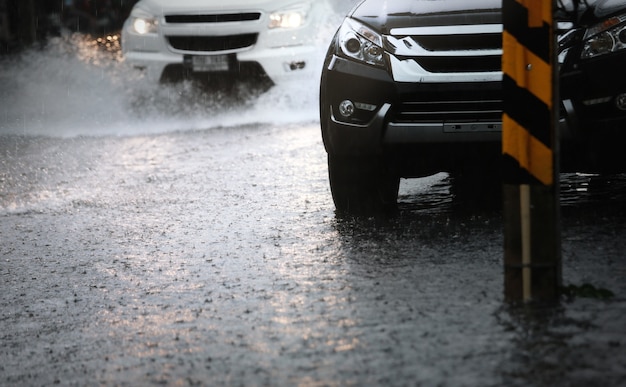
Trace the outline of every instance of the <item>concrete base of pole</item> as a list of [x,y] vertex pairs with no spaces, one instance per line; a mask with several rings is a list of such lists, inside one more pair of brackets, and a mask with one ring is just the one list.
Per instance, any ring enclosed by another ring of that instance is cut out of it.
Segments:
[[561,252],[558,199],[554,188],[540,185],[516,185],[504,184],[503,189],[505,272],[505,299],[512,302],[553,302],[558,301],[562,283],[561,264]]

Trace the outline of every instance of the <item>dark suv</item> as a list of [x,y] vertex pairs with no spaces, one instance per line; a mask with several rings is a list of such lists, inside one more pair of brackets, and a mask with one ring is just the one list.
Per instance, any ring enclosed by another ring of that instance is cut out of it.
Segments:
[[[353,213],[395,208],[400,178],[419,177],[444,171],[456,175],[498,175],[501,158],[502,82],[501,64],[502,46],[502,14],[500,0],[484,0],[473,2],[450,0],[412,0],[390,1],[364,0],[349,13],[330,44],[321,78],[320,109],[323,142],[327,152],[331,190],[337,211]],[[625,76],[618,70],[625,62],[624,1],[601,1],[588,8],[570,4],[561,10],[571,28],[563,42],[564,95],[568,96],[563,111],[571,115],[562,137],[572,141],[568,149],[576,150],[589,143],[582,133],[594,130],[609,117],[613,128],[624,127],[624,108]],[[582,156],[573,158],[572,168],[583,168]]]

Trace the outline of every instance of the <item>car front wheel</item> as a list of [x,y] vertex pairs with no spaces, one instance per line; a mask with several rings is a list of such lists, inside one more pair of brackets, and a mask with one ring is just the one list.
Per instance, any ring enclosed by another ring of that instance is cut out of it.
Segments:
[[388,214],[396,209],[400,178],[389,171],[380,157],[328,154],[328,160],[329,180],[334,203],[338,213],[351,215],[366,216],[372,216],[380,214]]

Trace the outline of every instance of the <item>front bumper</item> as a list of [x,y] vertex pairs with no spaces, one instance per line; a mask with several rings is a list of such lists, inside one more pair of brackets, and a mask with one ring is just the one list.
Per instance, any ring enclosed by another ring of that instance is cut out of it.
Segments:
[[563,69],[561,79],[561,99],[571,102],[571,107],[566,110],[569,120],[575,126],[575,131],[584,137],[598,135],[604,136],[610,134],[619,136],[623,139],[626,132],[626,91],[626,77],[623,76],[624,66],[626,62],[626,51],[589,60],[578,62]]
[[[327,113],[324,137],[327,150],[339,154],[381,154],[385,149],[396,146],[422,145],[435,147],[439,145],[460,144],[493,143],[498,145],[501,140],[501,121],[502,107],[500,82],[430,83],[402,83],[394,81],[386,70],[357,63],[334,55],[328,63],[323,79],[321,105],[321,111]],[[340,115],[340,103],[347,100],[353,102],[357,108],[351,118]],[[360,105],[367,109],[357,109]]]
[[563,103],[563,109],[562,113],[571,134],[571,146],[576,150],[575,155],[570,155],[573,164],[581,165],[579,169],[594,172],[626,172],[626,158],[623,151],[626,140],[626,108],[624,100],[626,96],[626,79],[623,75],[623,65],[626,61],[626,52],[620,52],[613,55],[608,55],[591,60],[576,62],[562,69],[561,82],[561,96]]
[[[316,48],[311,46],[303,46],[299,47],[258,50],[235,54],[229,54],[235,56],[234,63],[227,72],[237,73],[241,63],[256,63],[262,67],[264,73],[275,83],[307,79],[313,76],[315,68],[319,68],[320,59]],[[132,67],[144,71],[149,80],[156,81],[161,80],[166,68],[172,66],[187,67],[185,63],[185,54],[175,53],[165,51],[161,52],[151,52],[129,51],[124,54],[126,62]]]

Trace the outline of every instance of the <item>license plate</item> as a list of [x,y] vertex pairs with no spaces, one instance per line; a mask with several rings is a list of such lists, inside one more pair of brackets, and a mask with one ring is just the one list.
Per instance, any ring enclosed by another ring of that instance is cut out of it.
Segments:
[[229,71],[229,59],[228,55],[208,55],[206,56],[193,56],[191,61],[192,67],[193,72],[204,72]]
[[498,132],[502,131],[502,124],[499,122],[477,122],[473,123],[444,123],[444,132],[449,133],[460,132],[464,133],[473,132]]

